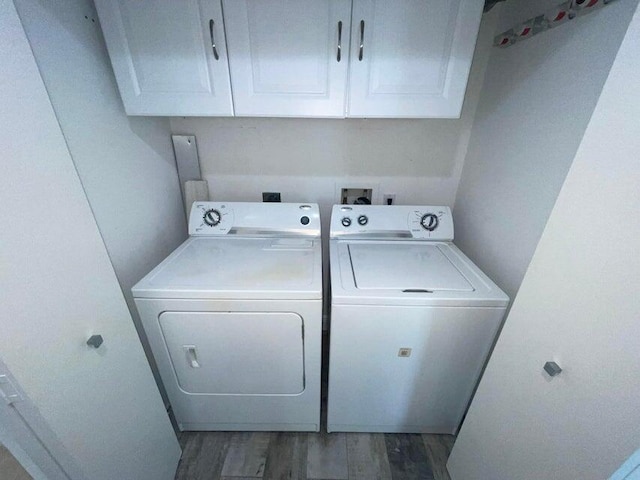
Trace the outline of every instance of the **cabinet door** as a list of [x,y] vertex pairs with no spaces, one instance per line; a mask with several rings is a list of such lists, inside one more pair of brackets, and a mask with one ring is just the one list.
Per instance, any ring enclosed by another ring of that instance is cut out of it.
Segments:
[[221,6],[220,0],[96,0],[96,5],[117,81],[127,115],[202,115],[233,116],[233,110]]
[[252,116],[344,117],[351,13],[351,0],[224,0],[225,29],[228,36],[230,67],[236,115]]
[[[632,458],[620,473],[611,475],[640,445],[640,256],[638,251],[640,234],[640,162],[637,157],[640,150],[640,81],[630,81],[640,70],[640,13],[635,2],[629,2],[625,11],[606,13],[617,20],[631,21],[551,213],[458,436],[447,466],[452,479],[526,480],[531,479],[575,480],[639,480],[640,469],[629,473],[639,459]],[[554,361],[564,370],[553,378],[543,369],[547,361]],[[495,259],[505,275],[507,259]],[[614,34],[604,30],[604,20],[598,37]],[[586,48],[580,54],[586,56],[592,51]],[[522,56],[523,50],[509,54]]]
[[404,0],[400,3],[381,0],[354,0],[353,9],[348,117],[459,117],[461,110],[481,17],[483,2],[475,0]]
[[[0,2],[0,96],[2,103],[0,110],[0,143],[3,147],[2,174],[0,181],[0,323],[0,367],[6,366],[27,397],[29,402],[12,399],[15,410],[71,479],[111,480],[120,479],[151,480],[173,480],[181,452],[93,215],[13,2]],[[104,344],[95,349],[85,343],[94,334],[103,335]],[[0,465],[0,478],[7,479],[5,472]]]

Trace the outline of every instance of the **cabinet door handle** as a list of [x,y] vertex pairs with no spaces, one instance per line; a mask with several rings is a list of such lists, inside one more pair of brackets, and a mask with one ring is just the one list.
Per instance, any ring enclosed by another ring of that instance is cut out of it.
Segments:
[[337,54],[337,62],[341,62],[341,47],[342,27],[342,21],[338,21],[338,35]]
[[364,20],[361,20],[360,25],[360,38],[359,55],[358,57],[359,61],[362,61],[363,57],[364,40],[364,36],[365,24]]
[[213,54],[216,61],[219,60],[219,55],[216,47],[214,35],[214,28],[215,24],[213,19],[210,19],[209,24],[209,28],[212,47]]

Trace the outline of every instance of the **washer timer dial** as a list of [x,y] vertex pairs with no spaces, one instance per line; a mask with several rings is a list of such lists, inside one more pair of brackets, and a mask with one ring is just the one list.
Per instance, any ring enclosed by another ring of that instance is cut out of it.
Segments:
[[433,231],[437,228],[439,223],[439,219],[437,215],[432,213],[428,213],[421,217],[420,223],[423,228],[428,231]]
[[215,209],[209,209],[204,213],[203,218],[204,221],[206,225],[211,226],[211,227],[216,226],[220,223],[221,219],[221,215],[219,211]]

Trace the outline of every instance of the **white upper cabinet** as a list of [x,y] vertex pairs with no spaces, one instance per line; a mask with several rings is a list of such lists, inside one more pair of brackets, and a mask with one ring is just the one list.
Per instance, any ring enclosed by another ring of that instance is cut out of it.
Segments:
[[228,40],[229,60],[235,109],[235,115],[242,116],[344,117],[349,56],[349,47],[351,16],[351,0],[224,0],[225,27]]
[[221,5],[219,1],[205,0],[95,0],[96,5],[115,74],[127,115],[233,116],[233,108]]
[[95,0],[108,49],[127,115],[210,116],[452,118],[460,116],[484,2],[479,0]]
[[480,0],[353,0],[353,7],[349,93],[347,117],[460,117],[484,2]]

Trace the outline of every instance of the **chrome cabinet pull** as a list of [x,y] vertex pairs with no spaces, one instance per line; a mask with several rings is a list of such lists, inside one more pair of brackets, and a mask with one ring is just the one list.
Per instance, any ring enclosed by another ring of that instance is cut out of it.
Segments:
[[342,21],[338,21],[338,35],[337,54],[337,62],[341,62],[341,46],[342,26]]
[[364,36],[365,24],[364,20],[361,20],[360,25],[360,36],[359,57],[359,61],[362,61],[363,57],[363,50]]
[[219,55],[216,47],[214,35],[214,28],[215,24],[213,19],[210,19],[209,26],[211,40],[213,53],[215,60],[219,60]]

